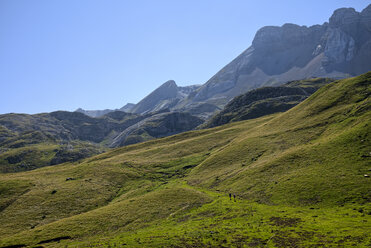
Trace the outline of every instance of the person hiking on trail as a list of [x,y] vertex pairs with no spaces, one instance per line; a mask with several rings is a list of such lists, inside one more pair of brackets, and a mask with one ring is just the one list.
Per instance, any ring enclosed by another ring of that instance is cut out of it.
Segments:
[[231,200],[232,194],[230,192],[229,195],[230,200]]
[[236,196],[237,195],[233,194],[234,200],[235,203],[236,201]]

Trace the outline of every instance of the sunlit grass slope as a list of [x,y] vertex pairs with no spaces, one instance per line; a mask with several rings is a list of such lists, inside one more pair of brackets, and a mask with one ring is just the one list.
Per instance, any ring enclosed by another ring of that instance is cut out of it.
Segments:
[[219,189],[236,191],[244,197],[267,203],[293,204],[298,205],[312,203],[333,204],[337,203],[341,204],[352,199],[363,202],[371,200],[370,181],[363,176],[370,172],[371,153],[370,140],[371,126],[370,96],[371,86],[370,73],[354,79],[343,80],[324,87],[303,103],[287,112],[272,119],[261,125],[243,132],[219,152],[207,159],[191,173],[190,182]]
[[[337,81],[322,88],[305,101],[286,112],[246,121],[238,122],[211,129],[190,132],[117,149],[77,162],[42,168],[34,171],[0,175],[0,247],[149,247],[345,247],[349,246],[366,247],[371,245],[369,233],[371,226],[371,180],[366,175],[371,173],[371,127],[371,72],[358,77]],[[235,202],[227,197],[230,192],[237,195]]]

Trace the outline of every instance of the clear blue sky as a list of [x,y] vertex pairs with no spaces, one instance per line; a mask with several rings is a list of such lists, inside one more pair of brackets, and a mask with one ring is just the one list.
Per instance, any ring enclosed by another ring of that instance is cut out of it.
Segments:
[[327,20],[335,9],[342,7],[353,7],[359,12],[371,2],[364,0],[313,0],[309,1],[287,0],[274,1],[270,0],[155,0],[37,0],[0,0],[0,113],[35,113],[62,110],[72,111],[80,107],[87,109],[121,108],[127,102],[135,103],[167,80],[172,79],[179,85],[202,84],[250,45],[256,31],[261,27],[267,25],[281,25],[288,22],[303,25],[321,24]]

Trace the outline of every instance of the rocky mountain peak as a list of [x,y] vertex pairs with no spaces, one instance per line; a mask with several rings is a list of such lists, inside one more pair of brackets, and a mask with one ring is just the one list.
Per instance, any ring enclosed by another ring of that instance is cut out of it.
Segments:
[[176,104],[176,100],[178,95],[179,90],[177,85],[174,80],[168,80],[159,87],[144,98],[131,109],[131,112],[136,113],[142,113],[155,112],[159,111],[163,109],[169,108],[173,105]]
[[326,23],[309,27],[288,23],[281,26],[267,26],[258,30],[250,47],[223,68],[200,88],[192,99],[193,103],[198,102],[206,102],[221,107],[234,97],[244,92],[264,86],[278,85],[288,81],[314,77],[342,78],[361,74],[371,70],[371,4],[360,13],[352,8],[343,8],[336,10]]
[[332,16],[330,17],[329,22],[330,26],[335,27],[339,27],[345,24],[355,23],[358,22],[359,18],[359,12],[358,12],[353,8],[341,8],[336,10],[335,10]]
[[127,103],[127,104],[120,108],[119,110],[121,111],[128,112],[128,114],[131,110],[135,105],[136,104],[131,103]]
[[371,4],[369,4],[366,8],[362,10],[361,15],[363,16],[367,16],[371,17]]
[[275,38],[281,37],[280,36],[280,28],[276,26],[267,26],[260,28],[255,35],[255,36],[252,43],[253,47],[258,48],[259,46],[263,47],[264,45],[273,43]]
[[360,15],[361,15],[361,22],[364,27],[370,32],[371,32],[371,4],[363,10]]
[[358,12],[353,8],[341,8],[336,10],[335,10],[333,14],[330,18],[329,20],[329,24],[330,28],[338,28],[345,32],[346,33],[352,36],[357,36],[358,28],[359,30],[360,13]]
[[286,46],[284,47],[294,45],[303,41],[303,37],[308,33],[308,28],[305,26],[300,26],[295,24],[287,23],[281,27],[275,26],[267,26],[260,29],[257,32],[252,43],[252,46],[257,49],[261,48],[265,50],[268,45],[268,47],[280,45],[284,44]]
[[160,88],[163,87],[177,87],[177,85],[175,81],[173,80],[169,80],[167,81],[160,86]]

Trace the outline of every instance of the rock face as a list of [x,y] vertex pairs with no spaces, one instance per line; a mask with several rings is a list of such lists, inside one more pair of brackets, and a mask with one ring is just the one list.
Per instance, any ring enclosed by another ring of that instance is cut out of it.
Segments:
[[321,87],[333,81],[332,79],[322,78],[318,78],[309,80],[293,81],[281,86],[271,87],[264,87],[250,91],[246,93],[236,97],[228,103],[224,109],[214,116],[204,124],[203,123],[202,128],[208,128],[218,126],[232,122],[256,118],[278,112],[283,112],[288,110],[303,101]]
[[264,86],[278,85],[288,81],[314,77],[344,78],[349,76],[358,75],[371,70],[371,4],[360,13],[351,8],[344,8],[336,10],[330,18],[328,23],[309,27],[292,24],[286,24],[280,27],[272,26],[264,27],[258,30],[250,47],[220,71],[201,87],[197,91],[188,102],[189,105],[202,102],[206,102],[221,107],[234,97],[249,90]]

